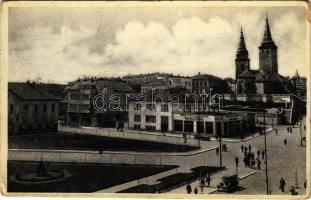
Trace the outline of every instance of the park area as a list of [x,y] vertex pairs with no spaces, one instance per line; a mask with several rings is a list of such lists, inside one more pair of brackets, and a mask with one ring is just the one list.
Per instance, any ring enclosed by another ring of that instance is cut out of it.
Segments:
[[[61,192],[65,193],[82,192],[93,192],[110,187],[156,174],[176,168],[177,166],[144,165],[109,164],[89,164],[67,163],[49,163],[45,162],[43,169],[39,162],[9,161],[8,164],[8,192]],[[64,175],[61,177],[56,177],[56,179],[47,181],[42,179],[48,175],[57,172]],[[35,175],[27,180],[19,178],[17,177],[26,177],[30,174],[34,174]],[[37,176],[37,179],[33,178]]]
[[27,135],[15,137],[9,137],[9,149],[47,149],[70,150],[81,150],[104,151],[127,151],[150,152],[182,152],[193,151],[199,148],[192,146],[172,144],[157,142],[137,140],[118,138],[100,136],[88,135],[84,135],[69,133],[47,133],[45,134]]

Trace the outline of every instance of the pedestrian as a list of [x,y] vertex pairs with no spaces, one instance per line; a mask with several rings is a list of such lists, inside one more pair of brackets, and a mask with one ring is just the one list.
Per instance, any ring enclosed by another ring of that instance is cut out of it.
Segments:
[[289,134],[289,127],[287,127],[287,131]]
[[282,178],[284,177],[281,177],[280,182],[280,188],[282,192],[286,192],[284,191],[286,183],[284,179]]
[[205,185],[204,181],[204,178],[202,176],[200,179],[200,185],[201,193],[203,193],[204,183]]
[[247,152],[248,150],[246,146],[244,148],[244,152]]
[[244,167],[247,167],[246,155],[243,159],[244,165]]
[[278,129],[275,129],[275,134],[278,135]]
[[261,162],[258,158],[257,160],[257,169],[260,170],[261,170]]
[[205,181],[206,181],[208,188],[210,185],[211,178],[209,173],[207,173]]
[[307,180],[305,180],[304,185],[303,183],[305,190],[307,187]]
[[289,131],[290,129],[290,133],[292,133],[292,128],[290,126]]
[[219,147],[217,147],[216,150],[216,154],[218,157],[219,153]]
[[236,155],[235,160],[236,166],[238,166],[239,160],[237,156]]
[[285,137],[284,142],[285,147],[287,144],[287,139]]
[[257,153],[257,157],[260,158],[260,151],[258,149]]
[[242,145],[241,145],[241,150],[242,154],[244,150],[244,146]]
[[250,144],[249,145],[249,149],[248,147],[249,151],[250,152],[251,152],[251,148],[252,148]]
[[192,189],[190,185],[190,183],[188,183],[186,187],[187,193],[187,194],[191,194],[192,190]]
[[304,125],[303,129],[306,130],[306,126]]
[[262,152],[262,159],[265,159],[265,153],[263,149]]
[[194,194],[198,194],[198,190],[196,186],[194,189]]
[[252,159],[251,164],[251,168],[254,169],[255,165],[255,159]]
[[298,193],[292,185],[290,188],[291,195],[298,195]]
[[244,156],[247,156],[247,151],[244,151]]

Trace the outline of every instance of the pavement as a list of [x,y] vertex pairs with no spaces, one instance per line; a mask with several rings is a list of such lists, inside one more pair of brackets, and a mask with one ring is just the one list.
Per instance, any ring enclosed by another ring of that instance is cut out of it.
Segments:
[[[287,126],[274,126],[278,131],[277,135],[274,131],[270,130],[266,136],[267,145],[268,167],[268,192],[273,195],[290,195],[289,186],[297,186],[296,191],[301,195],[305,194],[306,190],[304,189],[303,184],[306,178],[306,147],[300,147],[300,130],[297,126],[293,128],[293,133],[287,133]],[[246,146],[252,145],[252,152],[255,152],[256,157],[257,150],[264,150],[264,135],[256,135],[250,138],[247,138],[243,141],[231,140],[223,141],[223,143],[227,144],[228,152],[223,152],[223,165],[227,169],[211,176],[211,183],[210,187],[204,187],[202,192],[199,186],[199,181],[196,180],[191,183],[192,191],[196,186],[200,194],[223,194],[217,190],[217,185],[221,180],[222,176],[236,174],[234,159],[237,155],[240,161],[238,167],[238,177],[241,179],[239,183],[239,190],[233,194],[240,194],[265,195],[267,190],[266,187],[266,177],[264,161],[261,158],[261,170],[244,167],[243,160],[243,154],[241,151],[241,145]],[[181,157],[176,159],[184,159],[185,165],[173,170],[153,176],[145,178],[145,180],[140,180],[139,184],[147,183],[150,184],[156,184],[157,179],[170,175],[177,172],[188,172],[192,168],[201,165],[190,156],[186,157]],[[114,192],[134,186],[138,184],[138,180],[108,189],[98,192]],[[216,166],[219,165],[219,158],[216,154],[209,154],[209,158],[203,158],[203,154],[201,159],[207,159],[206,165]],[[184,185],[167,192],[173,194],[186,194],[186,186]],[[202,148],[204,148],[218,145],[218,141],[201,141]],[[279,181],[282,176],[286,182],[286,187],[284,194],[279,188]],[[305,137],[305,130],[302,128],[302,136]],[[287,146],[284,145],[284,139],[287,139]],[[304,120],[302,127],[306,124]]]

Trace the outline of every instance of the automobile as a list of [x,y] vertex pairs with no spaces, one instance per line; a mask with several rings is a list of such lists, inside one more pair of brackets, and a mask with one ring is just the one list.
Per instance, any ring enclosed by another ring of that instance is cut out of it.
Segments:
[[239,182],[239,177],[238,179],[237,175],[234,175],[230,176],[224,176],[223,175],[222,180],[217,186],[218,191],[223,192],[235,192],[233,191],[237,190]]

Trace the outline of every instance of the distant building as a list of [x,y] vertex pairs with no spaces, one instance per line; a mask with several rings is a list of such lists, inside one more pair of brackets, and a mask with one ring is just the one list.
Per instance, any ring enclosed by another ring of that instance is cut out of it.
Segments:
[[220,78],[209,74],[201,74],[199,71],[198,75],[192,77],[192,92],[195,94],[201,94],[204,89],[207,92],[211,91],[209,90],[212,89],[212,94],[219,93],[227,93],[230,91],[228,83]]
[[58,97],[45,91],[45,90],[41,88],[35,83],[25,82],[27,83],[21,83],[13,82],[8,84],[8,131],[10,135],[32,133],[50,132],[57,131],[58,123],[58,103],[61,97]]
[[169,75],[169,76],[164,77],[147,81],[141,84],[141,93],[146,93],[152,90],[152,89],[161,90],[165,90],[171,88],[185,89],[190,92],[191,92],[192,86],[192,82],[190,77],[178,76],[173,75]]
[[[98,78],[96,79],[78,80],[70,84],[66,89],[67,94],[66,99],[68,103],[67,114],[67,124],[74,126],[88,126],[111,127],[116,127],[117,121],[127,121],[127,106],[126,101],[127,95],[134,93],[134,90],[125,82],[120,79],[104,78]],[[100,95],[100,97],[96,99],[96,95]]]
[[307,92],[307,78],[305,77],[301,77],[298,73],[298,71],[296,71],[296,73],[294,77],[292,77],[291,81],[295,91],[298,96],[306,98]]
[[274,42],[271,35],[269,23],[266,17],[266,22],[264,36],[261,44],[259,48],[259,70],[251,70],[250,65],[249,56],[246,47],[244,39],[243,31],[241,29],[240,43],[236,55],[235,63],[236,67],[237,93],[240,94],[284,94],[289,93],[290,85],[289,80],[282,76],[278,74],[277,47]]

